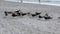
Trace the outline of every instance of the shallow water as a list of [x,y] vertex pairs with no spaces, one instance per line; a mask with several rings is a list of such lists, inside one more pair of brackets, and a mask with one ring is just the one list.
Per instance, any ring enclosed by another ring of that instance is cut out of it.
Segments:
[[[23,3],[29,3],[38,4],[49,5],[56,6],[60,6],[60,0],[48,0],[50,1],[46,0],[40,0],[40,3],[39,0],[23,0]],[[21,2],[21,0],[6,0],[4,1],[15,2]]]

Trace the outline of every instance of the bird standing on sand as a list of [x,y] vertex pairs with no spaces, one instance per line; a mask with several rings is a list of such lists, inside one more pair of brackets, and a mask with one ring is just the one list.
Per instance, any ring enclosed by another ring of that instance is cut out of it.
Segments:
[[44,17],[39,15],[39,16],[37,17],[42,18]]
[[23,13],[20,15],[24,16],[28,13]]
[[42,13],[40,12],[41,13],[36,12],[35,11],[36,15],[38,15]]
[[35,18],[36,14],[31,14],[33,18],[34,16]]
[[52,19],[52,17],[48,16],[47,12],[44,17],[45,21],[47,19]]
[[12,17],[15,17],[18,16],[14,13],[12,13]]
[[6,17],[8,15],[6,11],[4,12],[5,14]]

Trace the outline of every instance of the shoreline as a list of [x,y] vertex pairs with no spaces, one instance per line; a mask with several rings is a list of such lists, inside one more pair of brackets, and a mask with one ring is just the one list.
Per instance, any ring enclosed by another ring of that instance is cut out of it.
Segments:
[[[13,3],[13,2],[0,2],[0,25],[1,27],[0,27],[0,34],[4,33],[3,34],[60,34],[60,24],[59,23],[60,23],[60,19],[57,18],[57,17],[60,17],[60,7],[57,7],[57,6],[39,5],[39,4],[30,4],[30,3]],[[53,18],[55,18],[55,19],[47,20],[46,22],[45,20],[38,20],[37,17],[36,18],[30,18],[26,16],[20,18],[20,16],[15,18],[12,17],[10,15],[5,18],[4,18],[5,16],[4,16],[4,11],[15,11],[15,10],[21,9],[23,12],[30,12],[31,11],[33,13],[33,12],[45,12],[43,14],[47,12],[49,14],[49,16],[53,16]],[[57,18],[57,19],[56,18]]]
[[[35,2],[23,1],[23,3],[35,4],[47,5],[50,6],[48,5],[53,6],[60,6],[60,4],[54,3],[46,2],[42,2],[38,3],[40,2]],[[22,3],[17,1],[16,2],[12,1],[11,1],[5,1],[3,2],[7,2],[18,3]]]
[[5,2],[0,2],[0,8],[6,9],[4,8],[8,9],[7,8],[12,10],[13,9],[20,9],[24,11],[41,11],[54,12],[60,12],[60,7],[58,6],[45,5],[37,4],[25,3],[21,3],[11,2],[7,2],[3,1]]

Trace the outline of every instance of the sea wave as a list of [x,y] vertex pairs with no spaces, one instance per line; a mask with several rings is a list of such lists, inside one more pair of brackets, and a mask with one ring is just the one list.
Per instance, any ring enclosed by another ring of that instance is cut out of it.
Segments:
[[[29,3],[38,4],[49,5],[56,6],[60,6],[60,3],[52,2],[35,2],[27,1],[23,1],[23,3]],[[6,0],[4,1],[16,2],[20,2],[22,1],[16,0]]]

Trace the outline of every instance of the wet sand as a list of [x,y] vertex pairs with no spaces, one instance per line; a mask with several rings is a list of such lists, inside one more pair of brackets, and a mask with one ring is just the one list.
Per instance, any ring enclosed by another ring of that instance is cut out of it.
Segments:
[[[33,4],[25,3],[20,3],[6,2],[0,2],[0,34],[60,34],[60,19],[57,18],[60,17],[60,7],[56,6],[52,6],[44,5]],[[47,20],[39,20],[35,17],[36,18],[29,18],[28,16],[22,17],[16,17],[14,18],[10,16],[5,17],[4,15],[4,11],[13,11],[17,10],[20,9],[24,12],[29,12],[33,13],[37,11],[38,12],[42,12],[42,15],[44,15],[44,13],[48,13],[49,15],[53,17],[53,19],[49,20],[45,21]]]

